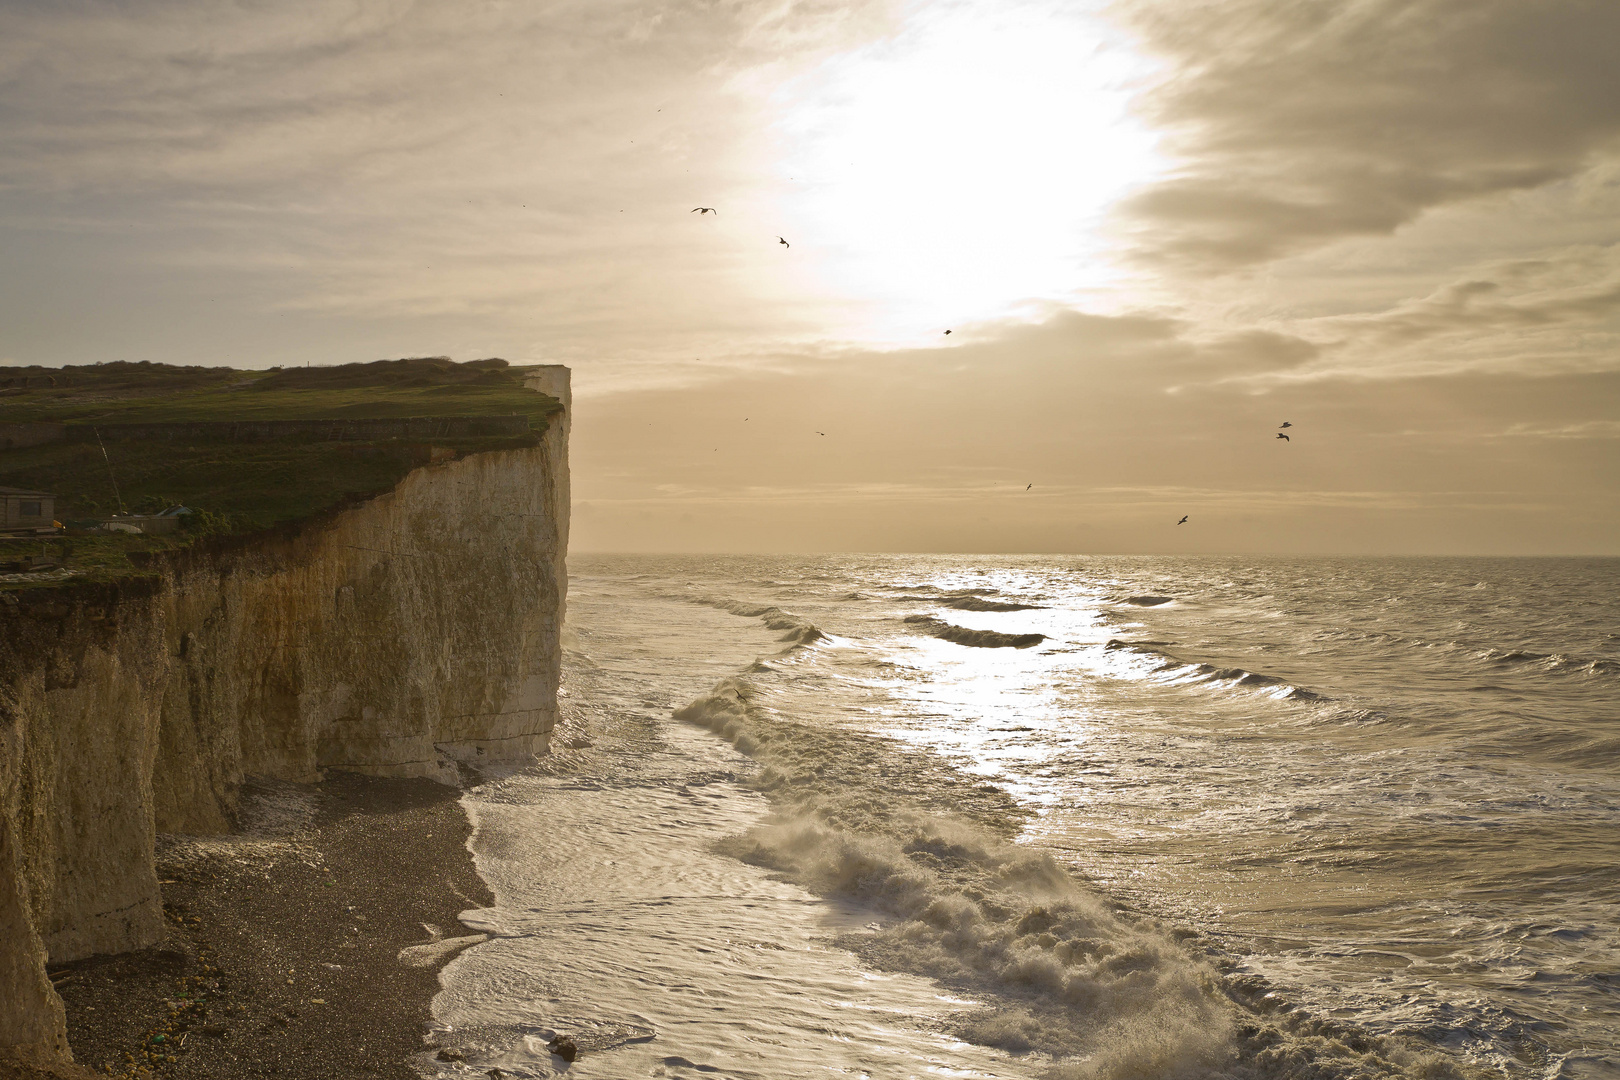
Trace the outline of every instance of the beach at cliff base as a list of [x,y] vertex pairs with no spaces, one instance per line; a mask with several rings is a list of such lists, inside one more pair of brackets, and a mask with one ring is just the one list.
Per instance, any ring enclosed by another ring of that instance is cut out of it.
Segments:
[[[458,922],[458,914],[489,902],[466,847],[470,828],[456,789],[426,780],[384,779],[334,772],[321,785],[257,784],[244,791],[239,834],[205,837],[159,836],[158,862],[168,937],[149,949],[51,966],[49,974],[66,1007],[69,1038],[77,1065],[97,1075],[172,1077],[392,1078],[415,1080],[411,1058],[437,1052],[423,1041],[440,967],[463,946],[478,941]],[[76,1076],[72,1069],[20,1076]]]

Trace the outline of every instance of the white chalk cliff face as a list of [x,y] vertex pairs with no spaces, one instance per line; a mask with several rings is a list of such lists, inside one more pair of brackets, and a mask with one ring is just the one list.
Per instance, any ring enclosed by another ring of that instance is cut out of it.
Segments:
[[[162,567],[161,575],[100,590],[12,594],[0,609],[0,747],[0,1028],[0,1049],[51,1060],[67,1060],[62,1007],[45,976],[44,963],[142,947],[163,935],[161,900],[152,858],[156,832],[228,832],[244,776],[315,782],[326,768],[456,782],[457,764],[519,764],[545,752],[556,714],[569,506],[567,449],[569,410],[554,418],[538,447],[476,454],[414,470],[388,493],[268,538],[210,553],[190,552]],[[566,368],[551,368],[529,383],[569,404]]]

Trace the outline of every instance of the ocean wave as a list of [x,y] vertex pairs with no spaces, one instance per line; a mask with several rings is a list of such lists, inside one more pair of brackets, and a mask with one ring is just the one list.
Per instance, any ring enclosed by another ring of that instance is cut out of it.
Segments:
[[959,610],[989,612],[1005,612],[1042,609],[1042,605],[1005,601],[986,600],[975,596],[952,596],[938,601],[944,606]]
[[1574,738],[1569,745],[1550,754],[1551,759],[1586,769],[1601,770],[1612,770],[1620,765],[1620,737],[1587,736]]
[[894,599],[904,602],[934,604],[959,610],[986,612],[1006,612],[1030,610],[1044,610],[1044,605],[1011,601],[998,601],[984,599],[978,595],[964,594],[949,595],[901,596]]
[[1104,644],[1104,650],[1112,652],[1122,651],[1143,657],[1152,662],[1151,674],[1170,684],[1207,684],[1261,692],[1266,696],[1281,700],[1326,700],[1322,695],[1279,678],[1239,667],[1223,667],[1184,659],[1161,649],[1165,642],[1133,641],[1111,638]]
[[842,729],[809,728],[760,707],[756,686],[730,677],[674,714],[723,736],[760,766],[752,784],[770,798],[776,811],[767,822],[721,842],[724,853],[776,872],[819,895],[858,902],[880,912],[884,919],[834,940],[877,969],[924,974],[981,1003],[958,1020],[954,1034],[978,1044],[1053,1056],[1053,1076],[1068,1080],[1373,1077],[1458,1077],[1439,1054],[1311,1017],[1280,1002],[1261,981],[1231,979],[1185,935],[1121,909],[1085,886],[1048,854],[1017,842],[1016,806],[988,785],[941,781],[938,763],[917,751]]
[[1462,640],[1425,640],[1395,632],[1346,626],[1319,629],[1311,635],[1312,640],[1331,642],[1363,642],[1376,645],[1401,646],[1416,650],[1429,650],[1439,653],[1467,653],[1481,665],[1492,670],[1525,672],[1539,671],[1552,675],[1576,677],[1612,677],[1620,674],[1620,660],[1603,657],[1587,658],[1555,652],[1542,652],[1520,648],[1481,647],[1481,643]]
[[958,595],[989,596],[997,595],[999,590],[987,587],[959,588],[946,589],[932,584],[910,584],[897,583],[893,584],[883,584],[877,587],[892,591],[904,593],[926,593],[938,595]]
[[1489,648],[1474,655],[1489,666],[1501,669],[1539,669],[1549,674],[1579,676],[1612,676],[1620,673],[1620,661],[1603,658],[1586,659],[1557,653],[1542,653],[1525,650],[1504,650]]
[[758,618],[770,629],[783,632],[778,640],[789,644],[789,649],[804,647],[827,638],[826,633],[807,619],[773,605],[756,604],[720,599],[701,599],[701,603],[721,609],[742,617]]
[[1156,607],[1175,602],[1173,597],[1154,595],[1137,595],[1122,598],[1115,602],[1138,607]]
[[905,618],[904,622],[920,627],[928,635],[964,646],[986,648],[1027,648],[1037,645],[1046,640],[1046,636],[1038,633],[1009,634],[986,630],[979,630],[956,626],[928,615],[913,615]]
[[1195,1068],[1217,1063],[1231,1035],[1230,1008],[1217,988],[1218,974],[1171,938],[1112,910],[1100,897],[1086,891],[1049,856],[1011,842],[1010,830],[921,807],[890,779],[896,770],[886,747],[864,736],[814,731],[759,714],[755,689],[743,679],[727,679],[674,715],[719,733],[763,766],[755,782],[780,808],[774,819],[727,841],[722,850],[746,862],[770,868],[819,894],[867,903],[889,918],[866,933],[848,935],[837,942],[879,968],[924,974],[972,992],[1003,991],[1018,999],[1014,1008],[972,1018],[965,1033],[984,1044],[1070,1056],[1096,1053],[1140,1029],[1154,1032],[1152,1058]]

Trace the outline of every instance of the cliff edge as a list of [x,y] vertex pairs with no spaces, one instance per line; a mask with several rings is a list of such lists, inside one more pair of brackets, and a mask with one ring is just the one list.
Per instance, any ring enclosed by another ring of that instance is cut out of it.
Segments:
[[545,752],[556,714],[569,507],[567,447],[571,412],[566,367],[527,368],[524,383],[565,403],[533,445],[474,453],[415,468],[387,492],[263,534],[160,553],[138,578],[0,594],[0,1056],[69,1062],[62,1008],[44,964],[146,947],[164,934],[162,903],[152,857],[156,833],[225,833],[233,826],[238,790],[247,776],[313,782],[328,769],[457,783],[459,765],[519,764]]

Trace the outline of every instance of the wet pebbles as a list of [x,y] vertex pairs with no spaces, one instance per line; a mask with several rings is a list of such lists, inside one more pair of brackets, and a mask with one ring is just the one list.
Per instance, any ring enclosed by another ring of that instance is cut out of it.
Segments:
[[400,950],[435,938],[423,925],[458,929],[457,914],[490,901],[464,846],[470,830],[456,791],[425,780],[392,780],[333,773],[321,786],[261,785],[246,795],[244,821],[254,818],[255,800],[304,812],[274,815],[278,827],[233,837],[160,841],[159,874],[170,931],[167,941],[145,951],[51,966],[50,974],[67,1007],[69,1038],[77,1062],[104,1075],[232,1080],[237,1077],[418,1079],[407,1058],[423,1051],[431,998],[438,990],[437,965],[409,967],[398,961]]

